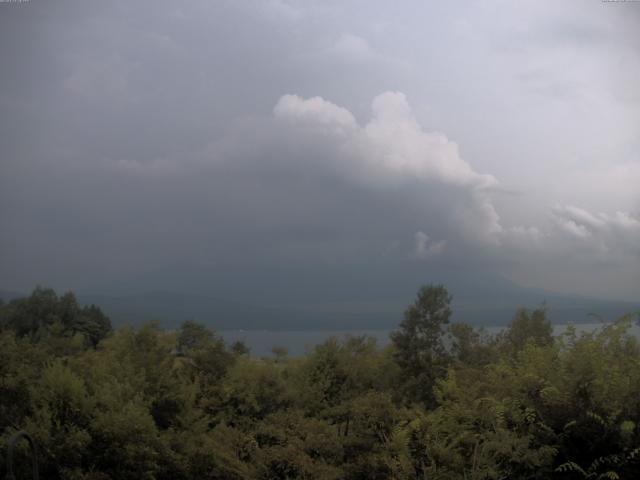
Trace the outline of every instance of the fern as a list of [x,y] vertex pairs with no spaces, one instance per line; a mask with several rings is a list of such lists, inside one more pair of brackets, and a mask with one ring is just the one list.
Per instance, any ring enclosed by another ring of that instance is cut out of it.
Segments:
[[596,478],[601,479],[619,480],[620,477],[619,476],[616,472],[612,471],[610,471],[600,475]]
[[567,462],[563,464],[562,464],[556,468],[556,471],[561,473],[572,472],[579,472],[583,477],[584,478],[588,478],[588,475],[577,463],[573,462]]

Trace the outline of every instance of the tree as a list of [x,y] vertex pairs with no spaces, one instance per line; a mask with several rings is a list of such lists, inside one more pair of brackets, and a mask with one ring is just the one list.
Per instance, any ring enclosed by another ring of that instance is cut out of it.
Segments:
[[239,357],[242,356],[249,356],[250,354],[250,349],[244,342],[240,340],[236,340],[231,344],[229,349],[234,355]]
[[431,407],[434,403],[433,388],[436,379],[443,377],[445,373],[448,357],[443,340],[444,326],[449,323],[451,312],[450,305],[452,298],[444,286],[440,285],[428,285],[422,287],[418,292],[416,300],[404,313],[404,319],[400,325],[400,330],[391,334],[391,339],[396,349],[394,357],[406,379],[405,389],[409,400],[420,401]]
[[493,337],[489,336],[483,328],[477,329],[470,325],[465,323],[452,323],[448,329],[451,341],[450,350],[453,358],[467,365],[480,368],[491,362],[494,358],[494,352],[492,348]]
[[[222,338],[202,324],[189,320],[181,324],[176,341],[176,353],[182,357],[184,365],[188,366],[192,379],[199,378],[209,387],[217,391],[219,381],[225,374],[236,358],[244,356],[239,350],[228,350]],[[206,394],[213,398],[218,395],[210,391]]]
[[110,319],[104,314],[100,308],[94,305],[90,305],[82,308],[73,325],[73,330],[82,333],[91,346],[95,348],[101,340],[105,338],[112,330]]
[[[581,334],[572,326],[555,339],[543,310],[518,312],[507,332],[493,336],[464,324],[448,324],[451,298],[442,286],[422,287],[390,344],[381,349],[371,337],[331,338],[299,357],[275,348],[276,359],[246,356],[240,346],[231,347],[204,326],[189,321],[176,332],[162,330],[157,322],[137,328],[122,327],[100,342],[100,348],[89,348],[87,318],[98,319],[97,307],[79,307],[71,292],[60,297],[42,288],[31,297],[0,306],[0,449],[17,430],[27,430],[38,444],[41,477],[74,480],[149,479],[164,480],[221,479],[230,480],[303,478],[309,480],[420,479],[451,480],[640,478],[640,341],[632,330],[633,316]],[[17,478],[28,478],[29,459],[17,448],[15,462]],[[5,455],[0,455],[0,477],[6,470]]]
[[59,297],[52,288],[36,287],[29,297],[14,299],[4,306],[0,306],[0,328],[10,330],[20,337],[30,337],[31,341],[35,343],[39,342],[44,338],[69,339],[80,333],[80,339],[84,338],[84,344],[95,348],[100,341],[112,332],[111,320],[95,305],[80,307],[74,294],[70,291]]
[[176,349],[180,355],[186,355],[194,351],[202,349],[208,346],[214,341],[214,333],[204,325],[191,320],[186,320],[181,324],[176,344]]
[[525,309],[519,309],[506,332],[506,339],[515,351],[520,351],[529,341],[537,346],[545,346],[553,344],[553,327],[547,316],[546,306],[541,307],[530,312]]
[[59,303],[58,298],[54,290],[39,286],[34,289],[29,297],[19,298],[13,300],[3,307],[3,311],[2,318],[3,328],[12,329],[19,337],[29,336],[35,343],[39,338],[42,327],[46,327],[60,320],[59,315]]

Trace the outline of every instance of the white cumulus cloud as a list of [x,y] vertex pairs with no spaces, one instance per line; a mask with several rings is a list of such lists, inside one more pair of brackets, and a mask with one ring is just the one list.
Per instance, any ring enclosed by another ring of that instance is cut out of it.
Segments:
[[564,235],[576,241],[582,246],[606,252],[621,254],[627,253],[640,254],[640,220],[627,212],[618,211],[613,214],[602,213],[593,213],[578,207],[557,205],[552,210],[552,217],[560,235]]
[[359,163],[361,178],[385,182],[399,180],[429,180],[477,189],[485,189],[498,186],[498,182],[494,176],[476,172],[471,165],[460,157],[457,145],[440,132],[425,132],[415,118],[404,94],[399,92],[386,92],[375,97],[372,103],[373,116],[365,126],[358,125],[352,112],[320,97],[305,99],[295,95],[283,95],[273,109],[276,118],[345,135],[341,149],[352,156],[351,160]]
[[304,99],[296,95],[284,95],[279,100],[274,108],[274,114],[276,118],[284,119],[298,125],[319,126],[327,128],[332,132],[344,134],[356,130],[357,126],[355,118],[351,112],[344,108],[338,106],[319,97],[313,97],[308,99]]

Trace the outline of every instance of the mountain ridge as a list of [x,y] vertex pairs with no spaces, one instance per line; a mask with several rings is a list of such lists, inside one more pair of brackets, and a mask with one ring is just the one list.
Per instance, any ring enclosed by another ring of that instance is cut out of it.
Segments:
[[[385,302],[365,304],[328,304],[267,306],[234,300],[223,299],[201,294],[158,290],[151,290],[146,292],[124,295],[111,295],[91,293],[77,293],[80,304],[96,304],[111,318],[114,325],[140,325],[146,322],[156,320],[168,328],[176,328],[183,320],[196,320],[216,330],[324,330],[389,329],[397,326],[408,303],[395,299]],[[545,304],[552,322],[557,324],[598,322],[598,316],[605,320],[611,320],[628,313],[638,313],[640,306],[635,303],[591,298],[534,291],[521,287],[502,295],[496,294],[475,296],[470,294],[457,295],[453,288],[452,321],[463,321],[476,326],[504,326],[512,319],[518,308],[536,308]],[[0,297],[6,301],[24,295],[14,292],[0,290]]]

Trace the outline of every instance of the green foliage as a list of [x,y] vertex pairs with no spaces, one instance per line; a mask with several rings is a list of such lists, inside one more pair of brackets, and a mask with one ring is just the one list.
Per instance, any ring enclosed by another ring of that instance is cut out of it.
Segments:
[[188,355],[188,354],[208,347],[214,342],[215,338],[213,333],[205,326],[194,321],[188,320],[183,322],[179,330],[176,342],[176,350],[181,355]]
[[58,298],[54,290],[37,286],[29,297],[15,299],[6,304],[0,305],[0,330],[11,330],[18,337],[29,337],[34,343],[46,337],[72,338],[78,335],[84,339],[84,343],[95,348],[101,340],[107,337],[112,329],[109,318],[95,305],[80,307],[77,302],[74,293],[68,292]]
[[405,388],[408,399],[414,401],[420,401],[430,406],[434,405],[433,386],[436,380],[444,375],[448,361],[448,357],[443,340],[445,325],[449,323],[449,319],[451,315],[450,303],[452,298],[443,286],[430,286],[421,287],[414,303],[405,311],[404,318],[400,325],[400,330],[391,334],[391,339],[396,348],[394,356],[406,379]]
[[527,343],[532,343],[538,346],[545,346],[553,343],[553,328],[546,314],[546,306],[529,312],[527,309],[521,309],[517,312],[515,317],[505,332],[505,338],[509,345],[516,351],[522,350]]
[[[3,445],[16,429],[28,429],[39,446],[42,478],[90,480],[141,479],[175,480],[311,479],[480,480],[497,479],[632,479],[640,476],[640,344],[630,332],[630,317],[580,335],[571,327],[554,339],[545,310],[519,311],[506,331],[493,337],[466,324],[449,324],[451,298],[442,286],[422,288],[388,347],[381,349],[371,337],[329,338],[302,357],[290,357],[284,349],[274,349],[274,358],[253,358],[243,345],[229,345],[205,326],[188,320],[175,332],[164,331],[156,324],[110,331],[106,317],[95,307],[80,307],[71,293],[58,298],[52,290],[37,288],[30,297],[0,305],[0,441]],[[28,478],[26,450],[18,449],[19,478]],[[5,452],[0,450],[0,473],[4,470]]]

